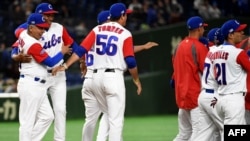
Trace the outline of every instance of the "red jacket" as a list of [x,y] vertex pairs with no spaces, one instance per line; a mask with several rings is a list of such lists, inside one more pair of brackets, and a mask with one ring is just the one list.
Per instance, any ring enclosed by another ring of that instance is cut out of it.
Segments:
[[175,88],[176,102],[179,108],[186,109],[192,109],[197,107],[198,105],[198,97],[200,93],[201,89],[201,77],[203,70],[205,58],[208,51],[208,47],[207,49],[198,39],[189,37],[187,37],[181,41],[173,57],[173,63],[174,75],[173,75],[175,82]]

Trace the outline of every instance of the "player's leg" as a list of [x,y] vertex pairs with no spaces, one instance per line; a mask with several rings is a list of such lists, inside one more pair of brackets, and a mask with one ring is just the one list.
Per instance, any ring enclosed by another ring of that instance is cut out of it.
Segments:
[[190,138],[190,141],[192,141],[194,136],[196,136],[198,133],[199,123],[197,119],[199,118],[199,114],[200,112],[199,107],[197,107],[195,108],[190,110],[191,125],[192,127],[192,134]]
[[50,76],[51,80],[51,84],[48,91],[51,97],[53,109],[55,117],[54,124],[54,140],[57,141],[65,141],[66,131],[66,95],[67,97],[66,81],[65,72],[60,72],[55,76]]
[[200,140],[209,141],[220,141],[220,134],[219,130],[212,119],[210,114],[213,114],[211,110],[213,110],[213,107],[210,106],[212,99],[213,101],[213,96],[214,94],[202,92],[203,93],[200,93],[198,100],[199,110],[198,123],[199,121],[198,132],[196,135],[195,134],[192,141],[202,141]]
[[43,85],[45,85],[40,83],[39,83],[32,80],[20,79],[17,86],[17,90],[19,95],[20,100],[19,111],[19,121],[20,125],[19,130],[19,141],[31,141],[32,139],[32,131],[34,127],[36,120],[37,114],[42,102],[41,103],[41,99],[45,96],[46,96],[46,90]]
[[224,99],[222,99],[224,104],[223,103],[224,114],[225,112],[224,124],[229,125],[235,124],[235,125],[239,124],[239,125],[243,124],[242,125],[246,124],[245,115],[245,98],[243,94],[244,93],[239,93],[235,94],[229,94],[221,97]]
[[178,129],[179,131],[177,135],[173,141],[188,141],[191,136],[192,132],[192,127],[191,123],[190,110],[179,109],[178,114]]
[[48,130],[54,119],[54,114],[51,106],[47,95],[44,95],[44,96],[41,102],[42,102],[38,112],[36,122],[32,131],[32,139],[35,141],[41,141],[45,135]]
[[108,139],[109,127],[108,117],[107,113],[103,113],[100,121],[97,135],[97,140],[95,141],[106,141]]
[[85,79],[83,84],[82,91],[82,98],[84,102],[85,110],[85,122],[83,126],[82,133],[82,141],[92,141],[93,139],[94,134],[96,126],[96,124],[98,120],[101,113],[101,111],[99,107],[99,105],[95,96],[92,91],[92,79],[90,78],[86,78],[88,79]]
[[117,70],[114,71],[116,72],[106,72],[104,73],[103,82],[104,85],[106,98],[108,106],[108,112],[109,130],[109,141],[121,141],[122,139],[122,134],[124,121],[125,103],[125,86],[123,73]]
[[247,110],[245,111],[246,113],[245,114],[246,124],[249,125],[250,125],[250,110],[245,109]]

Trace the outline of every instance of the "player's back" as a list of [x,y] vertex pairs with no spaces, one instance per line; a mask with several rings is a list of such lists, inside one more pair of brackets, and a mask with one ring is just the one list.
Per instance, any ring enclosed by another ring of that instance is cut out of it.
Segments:
[[210,58],[217,49],[217,46],[214,45],[214,46],[209,47],[209,51],[205,59],[204,68],[202,78],[202,87],[203,89],[207,89],[216,90],[217,88],[217,82],[215,80],[214,72],[213,67],[213,63],[212,58]]
[[243,70],[241,65],[237,63],[237,58],[241,51],[243,51],[242,49],[236,48],[236,47],[232,45],[228,45],[224,44],[225,45],[220,45],[217,49],[211,56],[214,66],[213,65],[216,75],[216,80],[219,86],[218,87],[218,93],[221,94],[228,94],[240,92],[245,92],[246,90],[246,72]]
[[96,38],[94,49],[95,52],[94,57],[94,68],[96,69],[107,68],[111,68],[118,69],[124,71],[127,69],[126,64],[124,59],[124,55],[127,50],[126,51],[126,46],[130,46],[130,48],[132,44],[133,46],[131,33],[122,26],[119,24],[115,22],[109,22],[104,24],[96,26],[93,30],[95,33]]

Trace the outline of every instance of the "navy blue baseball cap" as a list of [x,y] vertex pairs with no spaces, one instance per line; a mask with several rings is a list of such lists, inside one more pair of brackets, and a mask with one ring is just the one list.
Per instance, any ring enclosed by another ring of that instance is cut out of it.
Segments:
[[114,18],[120,17],[122,15],[126,13],[127,14],[133,13],[132,12],[132,10],[126,8],[125,4],[121,3],[116,3],[112,5],[111,6],[109,12],[110,10],[110,16]]
[[209,41],[215,43],[216,39],[220,45],[221,44],[224,42],[224,37],[221,32],[221,29],[217,27],[212,29],[208,32],[207,36]]
[[55,11],[52,6],[51,4],[47,3],[43,3],[39,4],[36,8],[35,13],[46,14],[54,14],[59,12],[57,11]]
[[106,11],[102,11],[98,14],[97,19],[97,23],[100,24],[101,24],[107,21],[107,19],[108,21],[110,17],[110,13],[109,10],[104,10]]
[[28,25],[35,25],[39,27],[45,28],[49,28],[50,25],[46,22],[42,14],[37,13],[34,13],[30,14],[27,20]]
[[224,37],[225,37],[229,36],[227,35],[234,32],[242,31],[246,28],[247,24],[240,24],[240,22],[234,19],[230,20],[229,20],[224,23],[221,28],[222,33]]
[[193,16],[195,17],[190,17],[187,22],[187,26],[189,30],[191,30],[204,26],[204,27],[209,25],[205,23],[204,22],[202,18],[198,16]]
[[204,46],[209,47],[209,43],[208,38],[204,37],[200,37],[199,40]]

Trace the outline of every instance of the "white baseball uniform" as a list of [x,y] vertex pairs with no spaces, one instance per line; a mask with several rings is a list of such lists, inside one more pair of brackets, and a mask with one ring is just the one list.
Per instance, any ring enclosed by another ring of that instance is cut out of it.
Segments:
[[246,71],[243,69],[249,69],[249,61],[247,56],[245,52],[241,49],[235,47],[235,46],[228,44],[224,44],[219,46],[215,52],[209,57],[213,62],[213,66],[215,73],[215,77],[218,84],[218,92],[220,101],[217,105],[219,110],[218,109],[219,114],[222,118],[224,124],[245,124],[245,103],[246,81]]
[[[47,81],[46,85],[48,85],[48,93],[50,94],[52,102],[54,114],[55,114],[54,132],[54,140],[56,141],[58,140],[63,141],[65,140],[66,122],[66,91],[67,93],[66,86],[66,78],[65,71],[62,71],[58,72],[56,76],[52,76],[51,72],[52,72],[53,67],[54,67],[58,66],[64,62],[63,59],[62,60],[52,67],[47,67],[47,72],[48,74]],[[69,35],[65,28],[60,24],[52,22],[49,29],[43,33],[42,37],[41,37],[40,41],[42,45],[45,50],[49,55],[49,56],[53,56],[62,50],[61,49],[62,45],[71,45],[73,42],[73,40]],[[21,33],[26,30],[20,29],[22,30],[18,32]],[[28,27],[24,27],[22,28],[26,28]]]
[[210,141],[221,141],[222,131],[223,127],[223,123],[217,112],[217,104],[212,102],[218,102],[217,85],[216,81],[215,80],[212,65],[213,62],[209,59],[209,55],[216,51],[217,46],[211,46],[213,47],[209,47],[209,51],[206,58],[205,59],[204,68],[202,78],[202,90],[198,98],[198,105],[200,110],[199,119],[198,117],[199,123],[198,132],[194,138],[193,137],[193,141],[199,141],[203,140]]
[[20,130],[19,141],[37,141],[42,139],[49,128],[54,118],[54,115],[51,107],[46,93],[47,91],[47,87],[46,83],[47,79],[47,70],[45,65],[40,64],[48,55],[42,47],[41,43],[37,40],[27,34],[27,30],[24,30],[21,34],[19,38],[19,42],[18,47],[20,51],[23,50],[25,54],[32,55],[32,59],[30,63],[20,63],[19,72],[20,70],[20,78],[18,82],[17,89],[18,93],[20,97],[19,118],[20,125],[19,132]]
[[93,78],[92,82],[95,87],[93,92],[99,104],[101,111],[108,114],[109,132],[109,141],[115,140],[114,141],[122,140],[122,133],[124,117],[125,107],[125,86],[123,73],[127,70],[127,66],[124,59],[127,56],[134,56],[133,47],[132,37],[131,33],[118,23],[114,22],[110,22],[100,25],[96,26],[89,34],[81,44],[81,46],[89,48],[94,44],[94,49],[95,53],[94,56],[94,63]]
[[96,124],[101,114],[101,110],[98,102],[95,95],[94,94],[93,89],[95,89],[95,87],[92,83],[93,76],[93,72],[94,68],[93,69],[94,57],[94,53],[93,47],[86,55],[85,60],[87,68],[87,73],[86,71],[85,77],[82,88],[82,98],[84,102],[85,108],[85,122],[82,131],[82,141],[92,141],[94,135]]
[[[58,140],[63,141],[65,140],[66,124],[66,91],[67,93],[66,86],[66,78],[65,71],[61,71],[56,74],[56,76],[52,76],[52,69],[51,67],[47,67],[48,73],[48,93],[50,94],[52,102],[54,114],[55,114],[54,129],[54,140]],[[56,54],[61,51],[62,44],[63,45],[70,45],[73,43],[73,39],[71,38],[66,30],[61,24],[52,22],[49,29],[45,31],[41,39],[40,38],[41,43],[42,41],[43,47],[50,56],[54,56]],[[52,67],[54,67],[58,66],[64,62],[63,59],[55,65]]]

